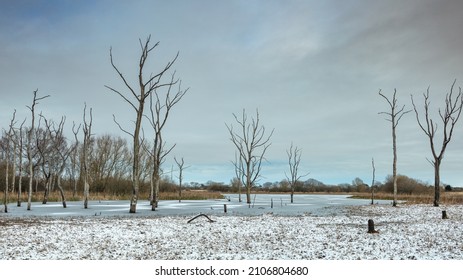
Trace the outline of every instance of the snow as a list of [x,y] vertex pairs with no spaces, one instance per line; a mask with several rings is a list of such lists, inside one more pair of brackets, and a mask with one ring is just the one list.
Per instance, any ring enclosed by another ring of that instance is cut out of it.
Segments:
[[[320,216],[314,216],[308,213],[290,216],[272,214],[246,215],[208,214],[215,222],[211,223],[204,217],[199,217],[191,222],[187,223],[194,215],[152,216],[87,216],[19,217],[0,214],[0,259],[5,260],[140,260],[320,260],[398,260],[405,259],[436,260],[463,259],[463,205],[454,205],[445,207],[434,207],[430,205],[402,205],[395,207],[380,205],[346,206],[343,211]],[[367,219],[374,219],[378,234],[367,234]],[[449,219],[442,219],[442,209],[447,211]]]

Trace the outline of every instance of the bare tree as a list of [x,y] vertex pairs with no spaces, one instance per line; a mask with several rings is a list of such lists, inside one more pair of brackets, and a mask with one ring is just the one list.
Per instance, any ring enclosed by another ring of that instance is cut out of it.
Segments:
[[397,157],[396,132],[396,128],[400,120],[403,116],[412,110],[404,111],[405,105],[398,109],[396,94],[396,89],[395,89],[391,100],[381,93],[381,89],[378,94],[385,99],[388,103],[390,107],[391,111],[389,112],[381,112],[378,114],[384,114],[388,116],[387,121],[391,122],[392,128],[393,153],[393,178],[394,184],[393,182],[394,187],[393,194],[393,207],[397,206]]
[[133,134],[124,129],[116,122],[121,130],[130,135],[133,139],[133,156],[132,179],[132,197],[130,203],[130,213],[136,213],[136,207],[139,193],[140,181],[140,138],[141,140],[140,133],[142,126],[142,122],[145,104],[146,99],[159,89],[166,86],[171,87],[173,82],[172,80],[168,80],[165,84],[163,81],[164,74],[169,70],[176,60],[178,56],[178,52],[172,61],[168,62],[164,68],[154,76],[152,73],[146,81],[143,73],[146,60],[151,52],[159,45],[159,42],[152,46],[150,46],[150,37],[149,35],[144,44],[140,39],[141,54],[139,59],[138,82],[138,93],[128,82],[126,78],[114,64],[112,53],[112,49],[110,49],[110,60],[112,66],[122,80],[129,92],[128,94],[125,94],[120,91],[106,85],[106,87],[118,95],[133,108],[136,113],[135,127]]
[[373,206],[374,202],[374,198],[375,186],[375,169],[374,158],[372,158],[372,175],[371,192],[371,203]]
[[411,98],[418,124],[421,129],[429,139],[430,146],[433,157],[433,160],[428,161],[434,166],[434,190],[435,188],[433,205],[438,207],[440,203],[440,168],[444,155],[446,149],[451,140],[455,126],[461,114],[463,106],[463,95],[460,87],[456,97],[454,99],[454,86],[457,80],[455,80],[450,88],[450,92],[446,94],[444,112],[439,107],[438,112],[442,125],[442,143],[440,150],[435,147],[436,138],[436,134],[438,127],[436,122],[431,117],[429,111],[430,102],[429,97],[429,87],[424,95],[424,122],[420,120],[419,113],[413,99],[413,94]]
[[[165,148],[165,143],[162,136],[162,133],[172,109],[184,96],[188,90],[181,90],[181,81],[174,78],[174,73],[171,77],[171,81],[166,88],[165,97],[161,97],[158,89],[154,89],[154,94],[150,95],[150,115],[149,122],[154,131],[154,138],[152,151],[150,153],[152,158],[153,170],[151,178],[151,195],[151,203],[153,212],[157,208],[159,199],[159,189],[161,173],[161,166],[164,161],[166,156],[172,151],[175,146],[175,144],[170,147]],[[172,92],[173,86],[179,84],[173,95]],[[153,189],[153,184],[154,186],[154,192]]]
[[68,171],[70,179],[69,181],[72,183],[73,189],[73,197],[75,197],[77,193],[77,182],[78,182],[77,178],[78,162],[79,144],[78,135],[81,125],[79,125],[76,129],[76,125],[73,121],[72,133],[73,131],[74,138],[73,149],[70,155],[70,165],[68,165]]
[[[53,135],[52,140],[55,151],[59,158],[59,163],[57,166],[56,175],[55,173],[56,179],[56,184],[60,193],[62,202],[63,208],[67,208],[66,200],[63,188],[61,182],[62,176],[67,164],[68,159],[77,147],[77,142],[69,146],[64,135],[64,131],[65,117],[63,117],[57,127],[53,125],[53,132],[52,130]],[[74,126],[73,129],[74,132]]]
[[301,175],[299,173],[299,167],[301,159],[301,155],[302,153],[301,149],[296,146],[293,146],[293,143],[291,143],[290,149],[286,151],[288,156],[289,170],[289,176],[285,173],[287,179],[290,185],[291,193],[291,203],[293,203],[294,199],[293,200],[294,195],[295,187],[298,181],[303,177],[308,175],[310,173],[308,173]]
[[91,138],[92,134],[91,135],[92,119],[93,121],[92,112],[92,108],[89,109],[89,120],[87,120],[87,115],[86,111],[87,107],[85,103],[84,107],[83,120],[83,128],[84,138],[83,145],[82,166],[83,174],[82,174],[84,182],[84,208],[86,209],[88,208],[89,188],[90,190],[89,179],[89,165],[88,161],[89,156],[88,155]]
[[[45,179],[45,186],[43,199],[41,204],[46,204],[48,201],[49,193],[51,188],[52,182],[52,178],[53,170],[56,158],[55,157],[54,150],[52,142],[51,127],[51,123],[42,115],[40,115],[39,123],[36,132],[36,146],[40,156],[40,160],[39,160],[42,172]],[[42,119],[44,122],[45,128],[43,129],[40,128]]]
[[235,161],[232,162],[234,166],[235,174],[236,178],[235,176],[238,186],[238,196],[240,204],[242,202],[241,191],[243,184],[246,180],[244,175],[242,171],[244,170],[243,166],[243,162],[240,156],[239,158],[235,150]]
[[259,112],[256,109],[256,117],[249,122],[244,108],[240,119],[234,113],[233,115],[239,127],[239,131],[234,131],[232,124],[226,125],[230,134],[230,139],[237,149],[239,156],[238,162],[235,164],[235,168],[240,168],[245,180],[244,184],[246,189],[246,200],[248,204],[251,204],[251,189],[254,185],[256,181],[260,176],[261,168],[265,153],[271,144],[270,139],[274,131],[273,129],[267,136],[265,127],[260,124]]
[[30,109],[31,113],[31,126],[28,132],[27,139],[28,139],[27,152],[27,156],[29,163],[28,162],[29,168],[29,180],[28,199],[27,210],[31,210],[31,203],[33,183],[34,173],[34,167],[33,160],[32,147],[33,143],[32,138],[35,132],[35,106],[39,104],[38,101],[42,100],[49,97],[49,95],[38,97],[37,96],[38,89],[33,92],[33,101],[31,106],[26,106]]
[[184,166],[184,158],[182,157],[180,161],[175,158],[174,156],[174,159],[179,169],[179,177],[178,175],[179,183],[179,202],[181,202],[182,196],[182,186],[183,176],[183,172],[187,167]]
[[22,187],[23,167],[22,161],[23,159],[23,151],[24,147],[23,138],[23,126],[26,120],[25,118],[24,120],[19,128],[19,134],[17,138],[18,148],[18,157],[19,155],[18,170],[19,176],[18,181],[17,202],[17,206],[21,208],[21,201]]
[[[12,141],[16,114],[16,110],[14,110],[12,119],[11,119],[9,127],[8,132],[4,131],[6,132],[6,144],[4,148],[6,160],[5,177],[4,199],[4,212],[7,213],[8,211],[9,189],[9,173],[10,157],[11,151],[10,142]],[[15,165],[14,161],[13,163],[13,167]],[[14,172],[13,174],[13,178],[15,176]]]

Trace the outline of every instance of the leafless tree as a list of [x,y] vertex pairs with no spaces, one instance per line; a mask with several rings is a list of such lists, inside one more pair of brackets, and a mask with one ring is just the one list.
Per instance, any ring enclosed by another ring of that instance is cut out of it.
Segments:
[[430,146],[433,157],[433,160],[428,161],[434,166],[434,190],[435,188],[433,205],[438,207],[440,203],[440,166],[444,157],[444,153],[451,140],[454,130],[454,128],[461,114],[463,106],[463,95],[460,87],[456,97],[454,99],[454,88],[456,81],[455,79],[450,89],[450,92],[446,94],[445,101],[445,107],[443,111],[439,108],[438,111],[439,116],[442,123],[442,143],[440,150],[435,146],[436,138],[436,133],[438,128],[437,124],[430,115],[429,110],[430,103],[429,96],[429,87],[423,95],[424,99],[424,121],[421,120],[419,113],[413,99],[413,94],[411,98],[418,124],[421,129],[429,139]]
[[289,150],[286,151],[288,156],[289,171],[289,175],[285,173],[287,179],[290,185],[291,193],[291,203],[295,202],[294,201],[294,193],[297,182],[303,177],[308,175],[310,173],[308,173],[301,175],[299,173],[299,167],[301,159],[302,150],[296,146],[295,145],[294,147],[292,142]]
[[240,204],[242,201],[242,196],[241,198],[242,191],[241,191],[243,184],[246,180],[244,175],[242,171],[244,170],[242,158],[240,157],[238,157],[236,150],[235,152],[235,160],[232,162],[234,166],[235,174],[236,178],[235,176],[238,186],[238,197]]
[[27,156],[29,163],[28,162],[29,168],[29,180],[28,199],[27,210],[31,210],[31,203],[33,183],[34,173],[33,155],[32,150],[33,141],[32,140],[33,136],[35,133],[35,107],[39,104],[38,101],[42,100],[49,97],[49,95],[44,96],[40,97],[37,97],[38,89],[33,92],[33,101],[31,106],[26,106],[30,109],[31,113],[31,126],[28,132],[27,139],[28,139],[27,152]]
[[371,203],[373,206],[374,202],[374,198],[375,186],[375,169],[374,158],[372,158],[372,176],[371,193]]
[[112,53],[112,49],[110,49],[110,60],[112,66],[122,80],[129,92],[125,94],[120,91],[106,85],[106,87],[118,95],[133,108],[136,113],[135,127],[133,133],[131,133],[121,127],[114,118],[120,129],[133,137],[133,156],[132,179],[132,197],[130,203],[130,213],[136,213],[136,207],[139,194],[140,180],[140,152],[141,148],[140,141],[141,137],[140,133],[142,126],[142,121],[144,113],[145,101],[149,97],[159,89],[166,87],[171,87],[173,82],[170,78],[167,82],[163,82],[164,75],[172,66],[178,57],[178,52],[172,61],[168,62],[164,68],[155,75],[151,74],[147,80],[145,80],[144,72],[143,74],[145,63],[149,55],[159,44],[159,42],[152,46],[150,44],[150,37],[149,35],[144,44],[140,39],[141,54],[139,59],[138,82],[138,91],[128,83],[126,78],[116,66],[114,63]]
[[18,170],[19,176],[18,181],[17,202],[17,207],[21,207],[22,184],[23,170],[23,166],[22,162],[23,158],[24,141],[23,136],[23,126],[26,120],[27,119],[24,119],[19,128],[19,133],[17,138],[18,150],[19,161],[18,164]]
[[88,161],[89,156],[88,153],[92,135],[91,132],[93,118],[92,113],[92,108],[89,109],[89,120],[87,120],[87,113],[86,111],[87,107],[85,103],[84,107],[83,120],[83,128],[84,138],[83,145],[82,166],[83,174],[82,174],[84,182],[84,208],[87,209],[88,207],[89,191],[90,187],[89,182],[89,165]]
[[52,140],[53,146],[58,157],[57,161],[59,162],[57,166],[56,175],[55,173],[56,179],[56,184],[60,193],[61,198],[62,202],[63,208],[67,208],[66,200],[63,188],[61,182],[64,171],[67,165],[68,160],[70,156],[74,151],[77,147],[77,143],[71,144],[73,145],[68,145],[67,141],[64,135],[64,131],[65,117],[63,117],[57,127],[53,125],[52,135],[53,134]]
[[178,175],[179,183],[179,202],[181,202],[182,196],[182,186],[183,176],[183,172],[187,167],[184,166],[184,158],[182,157],[180,161],[175,158],[174,159],[176,163],[178,168],[179,168],[179,177]]
[[[8,131],[6,133],[6,144],[4,148],[5,152],[6,161],[5,176],[4,200],[4,212],[6,213],[8,212],[9,190],[9,173],[10,157],[11,151],[10,142],[12,142],[13,136],[14,127],[16,114],[16,110],[14,110],[12,119],[11,119]],[[13,167],[15,165],[14,161],[13,163]],[[15,174],[13,172],[13,178]]]
[[110,191],[111,187],[110,179],[117,177],[117,174],[125,174],[125,172],[120,170],[125,168],[126,164],[132,159],[128,155],[129,153],[126,140],[121,137],[115,137],[106,134],[95,138],[93,142],[93,150],[89,158],[90,163],[89,164],[90,168],[89,173],[95,191],[101,192]]
[[249,122],[245,109],[239,119],[237,115],[233,114],[235,120],[238,124],[239,130],[235,131],[232,124],[226,125],[230,134],[230,139],[236,148],[239,155],[238,163],[235,163],[235,168],[240,168],[242,173],[246,179],[244,183],[246,190],[246,200],[248,204],[251,204],[251,189],[254,185],[256,181],[260,176],[261,168],[265,153],[271,144],[270,139],[274,131],[273,129],[267,136],[265,127],[260,124],[259,112],[256,109],[256,117]]
[[[38,150],[40,157],[40,164],[43,175],[45,179],[45,186],[43,199],[41,204],[45,204],[47,203],[52,184],[52,180],[53,170],[55,166],[56,160],[56,155],[54,151],[52,140],[51,129],[51,123],[42,115],[40,115],[39,123],[36,132],[36,146]],[[44,129],[40,128],[42,119],[44,123]]]
[[[153,145],[151,153],[152,158],[153,170],[151,183],[152,189],[154,184],[154,191],[150,192],[153,194],[151,200],[152,210],[157,209],[159,198],[159,188],[161,176],[161,166],[164,161],[166,156],[172,151],[175,146],[175,144],[167,148],[163,139],[162,133],[172,109],[184,96],[187,93],[188,89],[184,90],[181,89],[181,81],[175,78],[175,72],[171,77],[171,82],[166,86],[166,90],[162,97],[158,89],[154,89],[154,94],[150,95],[150,115],[149,122],[154,131],[153,141]],[[178,87],[173,91],[173,86],[178,84]]]
[[391,100],[381,93],[381,89],[378,94],[385,99],[388,103],[390,107],[391,111],[389,112],[381,112],[378,114],[384,114],[388,116],[387,121],[391,122],[392,128],[393,153],[393,176],[394,180],[393,203],[393,207],[397,206],[397,157],[396,132],[396,128],[400,120],[403,116],[412,110],[404,111],[405,105],[400,108],[398,108],[397,100],[396,95],[396,89],[395,89]]
[[70,155],[70,164],[67,166],[70,180],[69,180],[73,187],[73,197],[75,197],[77,193],[77,185],[78,181],[77,178],[78,162],[79,146],[80,146],[78,138],[78,134],[81,126],[80,124],[76,127],[76,123],[73,123],[72,131],[74,136],[74,142],[72,145],[74,149],[72,151]]

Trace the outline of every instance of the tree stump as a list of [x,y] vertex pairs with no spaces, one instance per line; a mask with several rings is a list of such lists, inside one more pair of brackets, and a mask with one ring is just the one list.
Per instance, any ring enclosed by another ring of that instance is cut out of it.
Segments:
[[371,219],[369,219],[368,222],[368,233],[379,233],[379,231],[375,230],[374,225],[374,221]]
[[448,218],[446,210],[443,210],[442,213],[442,219],[448,219],[449,217]]

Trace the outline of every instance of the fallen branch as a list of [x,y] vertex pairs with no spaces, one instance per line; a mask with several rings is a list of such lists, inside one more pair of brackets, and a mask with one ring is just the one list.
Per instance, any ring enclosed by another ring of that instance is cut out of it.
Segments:
[[210,219],[207,215],[203,214],[200,214],[196,216],[191,219],[186,223],[188,223],[192,222],[192,221],[201,216],[203,216],[207,218],[209,222],[215,222],[214,220]]

